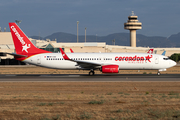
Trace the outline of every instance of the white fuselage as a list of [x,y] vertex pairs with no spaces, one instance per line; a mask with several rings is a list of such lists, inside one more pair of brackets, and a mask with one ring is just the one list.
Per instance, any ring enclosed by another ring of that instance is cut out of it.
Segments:
[[[136,70],[145,69],[155,69],[159,70],[168,68],[173,66],[177,64],[176,63],[165,56],[156,54],[138,53],[67,53],[68,57],[71,59],[78,61],[83,61],[93,63],[102,64],[96,68],[101,68],[101,66],[106,65],[118,65],[119,67],[119,69],[138,69]],[[86,69],[81,66],[77,64],[77,62],[66,60],[64,60],[62,54],[60,53],[42,53],[44,54],[39,54],[29,57],[23,61],[32,64],[34,64],[40,66],[49,68],[62,69]]]

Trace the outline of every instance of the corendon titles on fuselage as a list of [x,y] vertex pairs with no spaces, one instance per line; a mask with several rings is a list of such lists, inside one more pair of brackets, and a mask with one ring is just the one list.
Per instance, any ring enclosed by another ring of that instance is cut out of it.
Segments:
[[154,55],[150,55],[143,57],[142,57],[135,55],[134,57],[128,56],[130,57],[126,56],[122,56],[118,57],[118,56],[115,57],[115,61],[127,61],[129,63],[144,63],[142,62],[147,61],[152,62],[150,60],[153,56]]

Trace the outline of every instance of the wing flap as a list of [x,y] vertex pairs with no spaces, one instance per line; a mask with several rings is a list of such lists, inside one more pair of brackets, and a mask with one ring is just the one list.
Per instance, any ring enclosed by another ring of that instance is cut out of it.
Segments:
[[76,64],[82,67],[83,68],[92,68],[90,69],[94,68],[98,68],[102,65],[97,63],[92,62],[82,61],[78,61],[74,60],[73,62],[74,62],[78,63]]

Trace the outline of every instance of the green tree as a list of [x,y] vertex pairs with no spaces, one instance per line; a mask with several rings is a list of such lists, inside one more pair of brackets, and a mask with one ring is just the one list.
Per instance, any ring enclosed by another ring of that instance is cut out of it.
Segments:
[[180,53],[175,53],[173,54],[169,57],[170,59],[176,61],[174,62],[179,62],[180,60]]

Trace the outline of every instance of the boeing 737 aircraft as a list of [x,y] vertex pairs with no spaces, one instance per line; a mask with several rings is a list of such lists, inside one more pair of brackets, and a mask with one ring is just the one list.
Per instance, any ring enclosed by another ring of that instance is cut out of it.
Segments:
[[38,66],[57,69],[72,70],[90,70],[89,75],[94,75],[94,70],[98,69],[99,70],[103,73],[119,73],[119,70],[136,70],[134,69],[141,70],[158,70],[158,75],[160,75],[160,71],[164,71],[168,68],[172,67],[176,65],[176,62],[172,61],[173,60],[168,59],[168,57],[161,55],[145,53],[67,53],[67,54],[60,48],[61,53],[51,53],[51,52],[40,49],[34,46],[28,38],[23,32],[17,25],[16,23],[9,23],[9,25],[13,40],[16,52],[15,54],[11,53],[15,58],[16,59],[22,61],[26,63],[33,64]]

